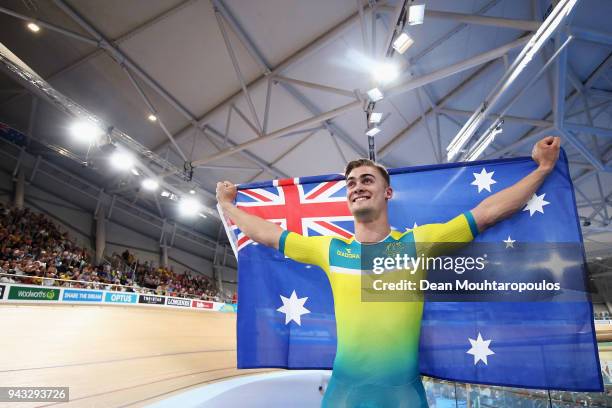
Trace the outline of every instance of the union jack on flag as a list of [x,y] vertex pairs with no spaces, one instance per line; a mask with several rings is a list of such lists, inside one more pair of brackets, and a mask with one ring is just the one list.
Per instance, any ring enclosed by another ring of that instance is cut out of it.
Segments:
[[[281,228],[307,236],[324,235],[348,238],[352,237],[354,232],[353,219],[346,203],[346,185],[345,180],[333,180],[310,183],[302,178],[276,180],[265,183],[252,184],[239,189],[236,201],[236,205],[244,211],[278,224]],[[253,242],[234,225],[230,223],[230,228],[235,233],[237,251],[242,249]]]

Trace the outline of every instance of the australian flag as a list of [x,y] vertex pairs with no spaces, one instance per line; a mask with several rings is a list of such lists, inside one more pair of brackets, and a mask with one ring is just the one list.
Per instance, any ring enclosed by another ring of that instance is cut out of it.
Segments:
[[[571,282],[572,296],[562,301],[500,301],[426,302],[422,323],[419,363],[422,375],[463,382],[530,388],[578,391],[601,391],[603,387],[595,336],[592,308],[587,289],[585,259],[573,188],[564,151],[555,168],[522,210],[479,235],[474,242],[498,247],[507,259],[515,259],[513,266],[502,269],[503,274],[524,277],[535,274],[560,283]],[[316,266],[298,264],[276,251],[253,242],[228,220],[225,227],[237,253],[239,276],[238,339],[238,368],[331,369],[337,346],[332,292],[324,272]],[[427,223],[443,223],[477,206],[482,200],[516,183],[537,167],[530,157],[435,165],[390,170],[394,198],[389,201],[390,227],[402,231]],[[256,183],[240,187],[236,203],[241,209],[279,224],[282,228],[308,236],[323,235],[350,237],[354,232],[353,221],[345,200],[346,189],[343,175],[330,175]]]

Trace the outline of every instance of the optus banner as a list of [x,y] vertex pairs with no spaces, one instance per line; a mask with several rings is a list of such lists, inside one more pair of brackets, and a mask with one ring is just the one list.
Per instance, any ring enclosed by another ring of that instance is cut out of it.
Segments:
[[26,300],[49,301],[59,301],[59,296],[60,290],[58,289],[37,288],[20,286],[11,286],[8,297],[8,299],[13,300]]
[[112,303],[126,303],[128,304],[137,302],[137,295],[132,293],[133,294],[120,292],[113,293],[115,292],[107,292],[105,296],[105,302]]

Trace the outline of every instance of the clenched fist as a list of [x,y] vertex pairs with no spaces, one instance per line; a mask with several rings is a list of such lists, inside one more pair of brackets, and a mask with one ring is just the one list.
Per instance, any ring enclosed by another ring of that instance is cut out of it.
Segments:
[[216,196],[219,204],[227,203],[231,203],[235,200],[237,193],[237,187],[232,183],[228,181],[224,181],[222,182],[218,182],[216,186]]
[[547,136],[534,145],[532,152],[532,158],[539,166],[541,168],[547,171],[551,171],[554,167],[559,156],[560,146],[560,137]]

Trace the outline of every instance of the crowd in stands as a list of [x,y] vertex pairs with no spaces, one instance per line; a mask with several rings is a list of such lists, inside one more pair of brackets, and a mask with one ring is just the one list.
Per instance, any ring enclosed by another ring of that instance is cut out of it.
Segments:
[[29,209],[9,209],[0,202],[0,283],[16,283],[123,291],[206,299],[219,301],[221,300],[213,282],[204,275],[190,275],[186,270],[184,274],[175,273],[172,267],[168,268],[157,266],[149,262],[140,263],[135,255],[126,250],[121,255],[114,253],[112,257],[98,265],[93,265],[90,251],[77,245],[50,219]]

